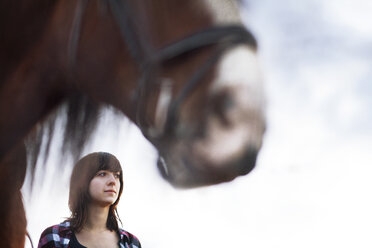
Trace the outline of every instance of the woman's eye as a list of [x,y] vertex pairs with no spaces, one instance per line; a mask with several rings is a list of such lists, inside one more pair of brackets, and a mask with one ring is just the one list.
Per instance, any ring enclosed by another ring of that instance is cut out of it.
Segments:
[[101,172],[96,175],[101,176],[102,176],[102,177],[106,175],[106,173],[105,172]]
[[120,178],[120,174],[115,174],[115,178]]

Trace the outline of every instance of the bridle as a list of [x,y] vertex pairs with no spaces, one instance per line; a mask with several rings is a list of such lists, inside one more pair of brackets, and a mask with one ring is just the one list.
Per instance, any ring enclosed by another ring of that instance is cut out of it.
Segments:
[[[241,44],[247,44],[256,49],[257,45],[256,41],[252,34],[246,29],[240,25],[215,26],[193,34],[182,39],[174,42],[160,49],[154,50],[146,39],[142,38],[139,33],[135,29],[133,24],[134,18],[131,9],[127,0],[106,0],[118,25],[122,36],[130,52],[132,57],[136,62],[141,74],[132,99],[136,107],[136,123],[145,135],[155,138],[171,134],[174,130],[179,118],[179,110],[182,104],[185,100],[200,84],[207,73],[216,63],[224,52],[231,47]],[[164,125],[148,129],[144,115],[146,107],[146,97],[151,86],[157,83],[158,79],[154,81],[154,75],[161,64],[180,56],[195,50],[207,47],[212,45],[218,45],[216,50],[213,55],[209,57],[199,69],[193,73],[176,97],[170,100],[166,110]],[[75,17],[69,43],[69,55],[72,65],[76,54],[76,49],[79,37],[81,20],[87,4],[89,0],[80,0],[76,8]],[[150,129],[151,132],[145,131]]]

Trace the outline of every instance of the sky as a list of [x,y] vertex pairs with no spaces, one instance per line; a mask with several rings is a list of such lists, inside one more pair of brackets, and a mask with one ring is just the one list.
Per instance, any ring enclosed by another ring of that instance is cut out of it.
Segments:
[[[372,230],[372,200],[370,196],[372,187],[372,112],[370,108],[372,101],[372,69],[372,21],[369,13],[372,8],[372,2],[365,0],[301,0],[265,0],[255,1],[245,0],[241,10],[245,23],[257,38],[267,97],[267,114],[268,127],[260,154],[254,171],[229,183],[189,190],[176,190],[166,183],[157,172],[155,164],[157,156],[156,150],[144,139],[139,130],[124,117],[114,117],[109,113],[104,116],[100,127],[93,141],[84,152],[105,151],[115,154],[123,165],[125,185],[119,208],[119,213],[125,229],[139,237],[143,247],[159,248],[214,247],[296,248],[319,247],[372,247],[372,241],[369,237]],[[57,163],[71,163],[70,159],[59,158],[56,144],[47,163],[44,182],[36,185],[32,193],[24,188],[24,199],[28,220],[28,229],[35,245],[43,229],[64,220],[69,214],[67,203],[70,170],[56,172],[53,165]]]

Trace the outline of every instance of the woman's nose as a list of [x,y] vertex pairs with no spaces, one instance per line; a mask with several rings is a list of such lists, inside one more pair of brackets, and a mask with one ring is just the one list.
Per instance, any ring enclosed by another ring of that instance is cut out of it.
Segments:
[[116,183],[115,176],[113,174],[109,174],[109,177],[107,183],[110,185],[115,185]]

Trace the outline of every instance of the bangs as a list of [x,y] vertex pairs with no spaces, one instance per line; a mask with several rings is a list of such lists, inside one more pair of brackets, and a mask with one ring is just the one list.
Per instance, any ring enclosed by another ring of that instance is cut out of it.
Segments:
[[97,171],[104,170],[110,171],[113,172],[120,172],[122,175],[122,169],[119,161],[112,155],[108,153],[102,152],[100,152],[98,158],[98,166]]

